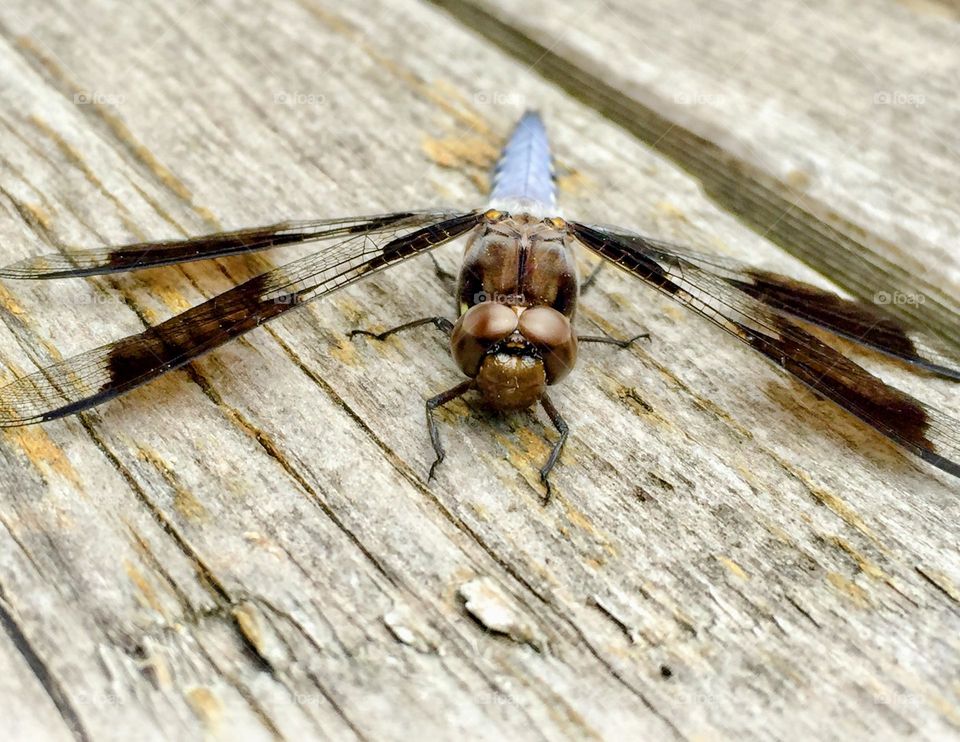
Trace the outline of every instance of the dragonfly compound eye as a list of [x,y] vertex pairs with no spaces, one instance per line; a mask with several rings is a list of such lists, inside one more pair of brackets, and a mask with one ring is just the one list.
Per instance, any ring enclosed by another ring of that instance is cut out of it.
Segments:
[[551,307],[538,306],[527,309],[520,314],[518,325],[518,329],[525,339],[535,346],[541,354],[545,369],[548,384],[553,384],[565,377],[575,365],[577,354],[577,341],[576,334],[568,318]]
[[482,359],[494,344],[510,336],[518,327],[518,318],[516,312],[507,305],[494,302],[485,302],[473,306],[462,314],[454,327],[451,337],[452,354],[462,371],[468,376],[473,377],[477,375]]

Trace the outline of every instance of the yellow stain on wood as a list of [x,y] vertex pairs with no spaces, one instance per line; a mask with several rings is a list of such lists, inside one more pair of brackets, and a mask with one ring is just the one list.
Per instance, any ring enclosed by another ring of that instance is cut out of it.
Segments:
[[45,231],[50,231],[52,224],[52,220],[48,212],[39,206],[29,202],[21,202],[21,206],[29,213],[31,219]]
[[490,514],[488,510],[480,504],[471,501],[466,503],[468,509],[472,511],[479,520],[486,522],[490,522]]
[[242,634],[255,650],[262,656],[264,652],[264,641],[262,632],[260,626],[259,614],[256,608],[250,603],[242,603],[232,609],[232,614]]
[[652,424],[659,428],[672,431],[676,429],[676,425],[669,419],[657,413],[655,409],[647,402],[636,388],[624,386],[617,383],[613,388],[607,388],[607,384],[602,384],[608,394],[622,403],[636,415],[642,419],[645,425]]
[[[336,343],[330,345],[329,350],[330,355],[336,360],[343,364],[350,366],[362,365],[360,356],[357,349],[357,343],[348,337],[338,339]],[[373,339],[373,344],[379,345],[383,344]]]
[[796,545],[795,539],[785,530],[779,525],[770,521],[764,520],[764,524],[768,532],[781,543],[789,545]]
[[8,428],[3,430],[3,435],[24,452],[30,462],[41,472],[47,472],[51,471],[64,478],[80,491],[84,491],[79,475],[71,465],[64,452],[49,436],[42,427],[35,425],[21,428]]
[[926,567],[922,567],[922,573],[953,600],[960,604],[960,590],[945,573]]
[[596,180],[588,175],[575,170],[570,170],[557,177],[557,183],[558,191],[561,197],[568,196],[570,197],[582,194],[595,189],[596,185]]
[[955,726],[960,726],[960,714],[956,702],[950,700],[939,694],[933,693],[929,693],[927,697],[930,703],[946,718]]
[[591,520],[582,512],[572,507],[567,503],[564,508],[567,519],[571,524],[584,531],[595,536],[597,532]]
[[209,512],[200,500],[190,491],[181,485],[162,458],[153,451],[140,447],[137,452],[140,458],[150,463],[161,475],[173,491],[173,508],[185,519],[192,522],[202,522],[209,518]]
[[661,200],[656,203],[655,207],[658,214],[672,221],[678,221],[688,223],[689,221],[684,211],[672,202],[665,200]]
[[854,510],[838,496],[817,486],[805,472],[768,450],[767,452],[781,467],[792,475],[804,485],[812,497],[832,511],[845,522],[868,538],[884,553],[889,553],[889,551],[877,536]]
[[886,582],[891,582],[892,578],[888,575],[878,566],[869,560],[848,542],[840,536],[831,536],[828,540],[846,553],[854,560],[861,571],[868,576],[874,579]]
[[[345,325],[359,329],[372,329],[364,324],[367,320],[368,312],[368,308],[354,299],[348,293],[339,293],[333,301],[336,305],[339,312],[343,314],[346,320]],[[313,303],[310,307],[310,311],[317,311],[317,305]]]
[[469,95],[464,95],[462,89],[448,81],[441,79],[436,79],[426,88],[430,100],[440,105],[460,122],[471,130],[484,134],[492,135],[491,127],[475,108],[473,104],[475,92],[470,90]]
[[25,316],[25,311],[17,302],[13,296],[2,286],[0,286],[0,305],[2,305],[5,310],[16,316]]
[[731,559],[721,555],[717,555],[716,558],[719,562],[738,578],[746,580],[750,579],[749,576],[741,566]]
[[[176,270],[171,270],[168,266],[140,272],[137,278],[142,281],[150,295],[158,298],[164,306],[173,313],[180,313],[190,308],[194,305],[180,292],[184,285],[183,274]],[[152,324],[157,322],[156,312],[146,307],[142,307],[141,310]]]
[[203,724],[209,734],[214,735],[218,732],[223,717],[223,705],[211,688],[204,686],[193,686],[184,691],[185,698],[194,713]]
[[869,596],[865,590],[839,573],[833,572],[828,572],[826,576],[828,582],[836,589],[852,599],[855,603],[861,607],[868,607],[870,604]]
[[659,311],[674,321],[681,322],[689,318],[691,315],[690,311],[684,307],[673,303],[662,305]]
[[[562,505],[567,523],[582,532],[589,535],[602,550],[610,557],[615,557],[619,555],[619,551],[613,544],[606,534],[600,531],[586,514],[576,508],[565,498],[557,499]],[[601,568],[607,561],[602,557],[586,557],[585,561],[595,568]],[[539,468],[541,464],[536,463],[535,469],[536,473],[535,480],[530,483],[540,490],[543,486],[539,478]],[[543,458],[535,458],[533,462],[545,461],[549,445],[545,444]],[[570,529],[565,525],[560,527],[565,536],[569,539]],[[529,468],[530,460],[524,464],[518,465],[518,468]],[[576,464],[568,460],[567,466]],[[532,436],[535,435],[530,431],[526,431]]]
[[460,171],[469,176],[480,191],[485,192],[489,189],[489,172],[496,160],[499,150],[490,140],[479,136],[461,135],[441,138],[425,137],[422,141],[423,152],[438,166]]
[[764,480],[758,477],[754,469],[755,464],[752,460],[753,453],[740,451],[738,450],[735,455],[734,468],[735,470],[745,483],[752,487],[757,488],[762,491],[765,484]]
[[[473,412],[468,404],[461,398],[459,398],[448,403],[437,410],[436,414],[439,419],[445,423],[452,425],[456,424],[465,420],[473,414]],[[476,414],[484,414],[483,410],[478,410]]]
[[175,492],[173,504],[175,509],[186,519],[192,521],[205,521],[209,516],[209,512],[199,499],[191,492],[179,486]]
[[159,315],[156,311],[148,307],[138,307],[140,313],[143,317],[144,321],[150,326],[154,326],[162,322],[164,318]]
[[692,634],[696,634],[696,625],[694,621],[691,617],[678,607],[672,605],[671,609],[672,617],[679,625]]
[[880,540],[853,509],[838,496],[813,485],[806,476],[795,470],[790,469],[793,473],[800,477],[813,497],[824,505],[847,523],[866,536],[877,545],[882,547]]
[[741,425],[721,407],[711,400],[689,392],[695,405],[726,424],[731,429],[743,440],[752,440],[754,436],[752,432],[747,428]]
[[161,601],[153,587],[144,575],[138,570],[134,564],[127,560],[124,560],[124,567],[128,576],[139,592],[139,598],[140,602],[162,616],[167,617]]
[[507,459],[510,463],[532,487],[537,488],[542,487],[539,477],[539,466],[532,463],[538,461],[545,461],[549,451],[546,441],[526,427],[518,428],[512,435],[497,433],[495,437],[498,443],[506,449]]
[[422,147],[426,155],[439,166],[461,170],[466,166],[472,166],[486,168],[492,167],[498,154],[498,149],[489,140],[475,136],[452,136],[440,138],[427,136],[422,139]]

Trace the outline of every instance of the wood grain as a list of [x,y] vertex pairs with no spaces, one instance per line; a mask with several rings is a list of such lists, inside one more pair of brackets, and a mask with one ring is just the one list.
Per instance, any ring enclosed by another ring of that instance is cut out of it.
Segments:
[[[159,381],[81,417],[0,434],[0,728],[8,739],[375,738],[579,739],[956,737],[960,728],[960,508],[957,483],[896,449],[702,322],[611,270],[582,301],[581,330],[652,337],[629,351],[593,347],[553,397],[573,429],[555,476],[555,501],[542,509],[537,473],[555,433],[542,415],[487,416],[466,402],[454,403],[441,417],[449,457],[431,483],[422,401],[460,378],[441,338],[426,328],[380,343],[346,338],[351,328],[382,328],[430,314],[453,314],[453,302],[427,260],[416,260],[285,317]],[[831,275],[853,292],[929,292],[935,324],[950,316],[960,285],[956,199],[957,103],[951,93],[960,25],[932,3],[858,5],[710,3],[462,3],[209,0],[146,4],[12,0],[0,11],[0,259],[4,263],[68,246],[93,246],[305,218],[482,202],[499,143],[524,106],[543,111],[557,152],[565,214],[635,229],[734,256],[826,286]],[[0,285],[0,382],[162,320],[303,250],[270,253],[110,278]],[[797,235],[824,225],[845,236],[804,251],[762,229],[762,211],[725,202],[696,165],[708,149],[731,165],[731,183],[760,183],[748,195],[804,193]],[[652,112],[710,145],[688,156],[656,146],[628,121],[630,112]],[[885,377],[957,416],[957,386],[866,358]],[[599,106],[568,71],[621,92],[618,108]],[[490,31],[506,28],[526,45],[518,50]],[[438,254],[454,270],[457,245]],[[901,95],[874,103],[878,90]],[[554,56],[528,59],[532,47]]]

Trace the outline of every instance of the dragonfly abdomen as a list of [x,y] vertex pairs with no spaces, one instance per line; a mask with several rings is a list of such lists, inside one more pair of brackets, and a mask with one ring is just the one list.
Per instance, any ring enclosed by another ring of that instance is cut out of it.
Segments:
[[511,213],[528,213],[534,216],[557,216],[555,176],[550,148],[545,127],[538,113],[529,110],[520,119],[508,141],[494,170],[490,207]]

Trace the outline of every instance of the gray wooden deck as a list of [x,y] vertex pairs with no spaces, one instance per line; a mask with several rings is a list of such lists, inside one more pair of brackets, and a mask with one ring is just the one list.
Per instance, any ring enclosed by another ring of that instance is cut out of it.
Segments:
[[[537,471],[554,434],[542,415],[489,418],[466,403],[453,404],[442,418],[449,457],[431,483],[422,399],[459,379],[440,339],[426,329],[378,345],[345,337],[355,327],[382,327],[453,308],[428,261],[420,259],[275,322],[179,371],[83,417],[0,433],[0,735],[5,739],[671,739],[957,738],[960,734],[960,511],[959,484],[892,446],[699,320],[610,269],[584,301],[583,331],[651,332],[652,340],[626,352],[585,348],[578,371],[554,394],[573,431],[554,477],[555,501],[541,508]],[[275,221],[437,205],[477,206],[502,137],[525,106],[543,111],[557,152],[565,212],[739,257],[862,297],[902,291],[897,311],[922,310],[947,335],[960,297],[960,103],[956,95],[960,14],[947,0],[871,3],[607,0],[455,0],[336,3],[317,0],[181,0],[149,4],[8,0],[0,9],[0,263],[70,245],[91,246]],[[0,285],[0,381],[143,328],[302,250],[99,279]],[[888,379],[959,416],[958,386],[868,358]],[[453,270],[457,246],[438,255]]]

